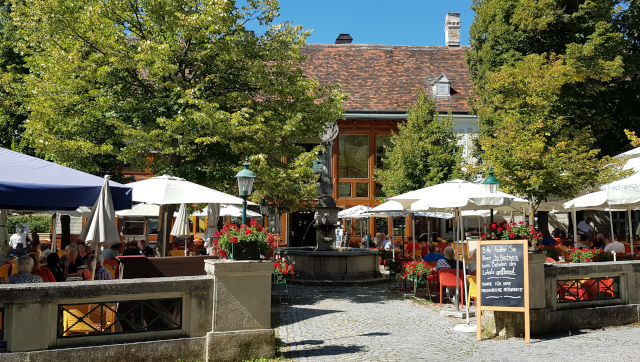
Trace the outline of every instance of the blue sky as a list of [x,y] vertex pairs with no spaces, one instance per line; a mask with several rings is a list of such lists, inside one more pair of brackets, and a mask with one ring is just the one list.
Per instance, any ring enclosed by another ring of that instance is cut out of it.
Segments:
[[473,0],[398,0],[394,1],[384,0],[314,0],[280,0],[280,17],[277,22],[288,20],[301,25],[306,29],[313,29],[311,36],[307,39],[307,43],[333,43],[340,32],[352,35],[353,43],[364,44],[412,45],[444,45],[444,18],[447,12],[460,12],[462,25],[461,32],[461,45],[468,45],[469,27],[473,20],[474,13],[470,7]]

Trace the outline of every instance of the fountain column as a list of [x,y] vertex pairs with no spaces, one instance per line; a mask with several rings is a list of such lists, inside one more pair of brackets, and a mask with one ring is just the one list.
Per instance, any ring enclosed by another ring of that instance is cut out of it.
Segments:
[[318,189],[320,195],[314,217],[316,228],[316,236],[317,246],[316,250],[335,250],[335,230],[337,226],[338,219],[337,215],[340,210],[336,205],[336,201],[333,197],[332,166],[332,149],[334,141],[338,134],[338,126],[334,123],[327,123],[324,132],[320,135],[321,141],[321,145],[325,148],[322,155],[323,166]]

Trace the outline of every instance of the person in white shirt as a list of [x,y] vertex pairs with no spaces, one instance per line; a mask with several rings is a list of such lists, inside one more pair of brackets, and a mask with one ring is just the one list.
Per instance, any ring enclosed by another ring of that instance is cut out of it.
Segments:
[[579,222],[577,226],[577,232],[579,236],[580,234],[580,241],[584,241],[591,240],[593,239],[595,235],[595,231],[593,227],[590,225],[592,221],[592,220],[589,216],[587,219]]
[[382,248],[387,251],[391,250],[391,240],[387,238],[382,243]]
[[9,241],[9,245],[11,246],[11,249],[16,249],[16,248],[19,243],[23,243],[23,245],[27,244],[23,242],[20,234],[23,230],[21,226],[17,226],[14,234],[12,234]]
[[614,239],[611,243],[607,237],[605,240],[606,245],[604,249],[605,252],[609,252],[624,253],[625,251],[625,246],[621,243]]

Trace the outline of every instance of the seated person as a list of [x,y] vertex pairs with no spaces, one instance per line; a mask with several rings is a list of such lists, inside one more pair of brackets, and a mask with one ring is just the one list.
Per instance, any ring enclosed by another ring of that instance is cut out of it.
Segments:
[[375,239],[377,247],[383,247],[384,242],[386,241],[387,237],[385,232],[380,232],[376,235]]
[[625,249],[624,244],[621,243],[616,240],[610,241],[609,242],[609,237],[605,239],[606,246],[604,247],[604,251],[609,252],[624,253]]
[[101,256],[102,256],[104,260],[116,260],[117,252],[119,251],[121,244],[119,243],[113,243],[109,248],[102,251]]
[[82,259],[83,263],[83,264],[87,264],[89,257],[93,254],[88,250],[83,241],[79,241],[78,244],[77,248],[78,252],[78,258]]
[[597,234],[596,237],[596,239],[593,244],[593,248],[604,249],[605,247],[604,237],[603,234]]
[[391,240],[387,238],[387,239],[384,240],[381,247],[385,250],[388,251],[390,251],[392,249]]
[[38,247],[40,244],[39,235],[34,231],[33,231],[30,236],[30,241],[29,246],[25,250],[29,253],[34,252],[34,253],[38,251]]
[[406,256],[412,255],[414,250],[420,250],[420,246],[417,242],[413,241],[410,241],[406,246],[405,251],[405,255],[408,255]]
[[60,257],[55,253],[50,253],[46,258],[46,267],[52,274],[57,282],[64,282],[66,279],[64,269],[60,267]]
[[40,276],[44,282],[56,282],[56,280],[54,276],[49,269],[40,267],[39,258],[35,253],[32,253],[28,255],[32,258],[34,262],[33,267],[32,274]]
[[137,246],[142,254],[148,257],[152,257],[156,255],[153,249],[147,245],[147,242],[143,239],[142,239],[138,241]]
[[37,283],[43,283],[43,279],[37,275],[31,274],[34,264],[33,260],[30,256],[26,255],[27,256],[22,256],[17,259],[16,264],[17,274],[12,275],[8,278],[7,283],[10,284]]
[[123,252],[123,256],[131,256],[142,255],[141,251],[140,250],[137,245],[137,243],[135,240],[128,243],[127,244],[125,249]]
[[545,246],[555,246],[556,244],[554,239],[550,234],[548,230],[544,230],[542,235],[543,237],[541,244]]
[[577,232],[582,242],[589,240],[593,240],[593,236],[595,236],[595,232],[593,227],[591,226],[592,220],[589,216],[586,219],[579,222],[577,226]]
[[93,272],[93,268],[95,267],[95,271],[94,280],[112,280],[113,278],[110,272],[103,265],[104,260],[101,255],[95,258],[95,256],[91,256],[89,260],[88,267],[89,265],[89,271]]
[[424,255],[423,256],[423,260],[427,262],[437,261],[445,258],[443,255],[436,252],[436,248],[435,244],[431,243],[429,243],[428,248],[428,254]]
[[444,258],[437,261],[436,267],[435,271],[437,272],[442,269],[456,269],[456,265],[459,269],[463,269],[463,262],[455,260],[455,253],[452,247],[446,247],[444,250]]
[[40,260],[45,261],[48,255],[52,252],[48,245],[43,243],[40,243],[38,247],[38,254],[40,258]]
[[476,250],[478,249],[473,249],[469,254],[469,259],[467,265],[467,275],[472,275],[472,273],[476,271]]
[[65,278],[72,277],[77,277],[82,276],[83,271],[78,268],[84,265],[84,264],[81,258],[78,257],[78,250],[74,248],[69,248],[65,256],[61,260],[61,266],[65,273]]
[[17,243],[16,248],[11,250],[8,255],[10,257],[15,257],[28,256],[28,254],[24,248],[24,244],[20,242],[21,243]]
[[421,241],[420,245],[421,247],[421,254],[423,257],[429,253],[429,248],[428,250],[429,242],[425,240],[426,241]]

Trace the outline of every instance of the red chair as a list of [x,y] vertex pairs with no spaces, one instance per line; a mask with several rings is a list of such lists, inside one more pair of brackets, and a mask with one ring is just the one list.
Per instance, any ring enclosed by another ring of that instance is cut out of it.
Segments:
[[462,306],[464,307],[464,286],[463,271],[460,269],[458,278],[456,278],[456,269],[448,269],[440,269],[438,272],[438,276],[440,287],[440,306],[442,306],[443,287],[454,287],[458,286],[460,291],[461,297]]
[[599,291],[602,295],[610,298],[614,298],[615,297],[613,289],[613,281],[615,281],[611,278],[607,278],[605,279],[601,279],[599,285]]

